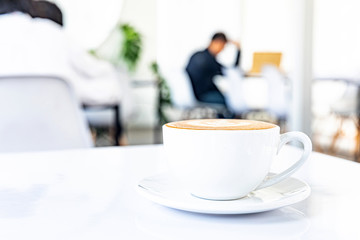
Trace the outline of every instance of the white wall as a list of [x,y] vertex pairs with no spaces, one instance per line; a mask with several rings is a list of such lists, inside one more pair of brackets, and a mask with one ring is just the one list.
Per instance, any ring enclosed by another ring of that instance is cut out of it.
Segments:
[[294,66],[293,57],[295,49],[294,48],[294,44],[297,40],[298,36],[298,29],[294,28],[296,19],[294,17],[294,12],[296,11],[294,2],[298,0],[244,0],[244,7],[242,12],[243,16],[242,44],[243,46],[243,68],[247,70],[251,69],[253,56],[253,52],[266,51],[277,51],[283,53],[283,57],[281,67],[287,72],[291,71]]
[[86,49],[90,49],[95,48],[101,44],[118,22],[121,13],[124,0],[105,0],[99,1],[77,0],[53,0],[61,9],[63,13],[65,29],[68,34],[73,40]]
[[359,12],[360,8],[360,1],[356,0],[315,0],[314,39],[314,70],[316,76],[327,76],[332,75],[349,76],[347,77],[355,76],[360,77],[360,30],[359,26],[360,20],[360,16]]
[[158,44],[157,58],[161,67],[172,68],[180,68],[185,66],[189,58],[194,51],[201,50],[206,48],[213,34],[218,31],[222,31],[226,33],[228,37],[236,40],[240,40],[241,26],[241,1],[237,0],[225,0],[221,1],[217,0],[158,0],[157,20],[158,36]]
[[[291,71],[295,64],[293,61],[295,52],[294,45],[299,35],[294,27],[296,20],[294,16],[296,0],[227,0],[223,1],[215,0],[184,0],[180,1],[174,0],[158,0],[158,59],[161,64],[168,67],[181,66],[185,65],[190,55],[195,51],[206,47],[212,34],[217,31],[223,31],[231,38],[241,42],[243,52],[242,59],[242,67],[246,70],[251,69],[253,52],[258,51],[278,51],[283,52],[282,68],[286,71]],[[219,57],[224,61],[225,57]],[[230,56],[230,62],[234,59]]]

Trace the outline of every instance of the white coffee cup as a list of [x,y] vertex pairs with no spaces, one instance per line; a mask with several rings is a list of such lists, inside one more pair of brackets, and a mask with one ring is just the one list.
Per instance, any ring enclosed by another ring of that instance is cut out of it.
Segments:
[[[290,132],[280,135],[280,128],[275,125],[263,122],[243,120],[209,119],[203,120],[190,120],[170,123],[163,125],[163,139],[168,161],[170,172],[176,179],[181,181],[191,194],[197,197],[214,200],[226,200],[237,199],[246,196],[252,191],[267,187],[277,183],[292,175],[308,158],[312,150],[311,140],[302,132]],[[273,176],[268,176],[272,162],[283,145],[294,140],[303,143],[304,152],[298,161],[286,170]]]

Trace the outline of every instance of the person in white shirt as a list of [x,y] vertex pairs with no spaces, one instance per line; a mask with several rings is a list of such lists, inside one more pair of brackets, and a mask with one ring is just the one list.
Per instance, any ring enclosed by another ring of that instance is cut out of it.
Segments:
[[120,102],[123,94],[118,73],[112,65],[107,62],[96,59],[87,52],[69,41],[60,25],[48,19],[40,18],[32,18],[30,15],[33,10],[30,0],[1,0],[0,5],[0,76],[25,75],[43,75],[58,76],[64,78],[72,86],[76,93],[82,104],[91,105],[95,105],[116,104]]

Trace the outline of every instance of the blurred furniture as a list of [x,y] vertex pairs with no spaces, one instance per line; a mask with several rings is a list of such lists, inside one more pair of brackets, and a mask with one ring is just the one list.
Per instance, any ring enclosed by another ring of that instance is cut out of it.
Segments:
[[354,122],[356,129],[355,149],[354,153],[354,157],[357,162],[360,162],[360,104],[359,106],[360,98],[360,79],[345,77],[318,77],[314,79],[319,81],[323,80],[341,81],[347,84],[346,90],[341,99],[330,106],[332,112],[339,120],[339,125],[336,129],[336,131],[332,139],[331,144],[329,148],[329,152],[333,154],[336,152],[336,145],[339,140],[343,134],[343,126],[344,122],[348,119]]
[[[282,52],[253,52],[253,62],[251,70],[243,75],[242,83],[231,84],[228,91],[230,95],[229,99],[234,98],[242,98],[243,104],[240,100],[231,101],[233,106],[239,105],[236,107],[242,110],[236,112],[242,112],[241,115],[244,118],[274,122],[274,121],[283,126],[285,126],[286,120],[287,108],[286,103],[289,103],[289,95],[285,85],[288,82],[286,77],[279,71],[282,56]],[[241,93],[235,94],[230,93],[235,91],[233,90],[238,88]],[[264,98],[266,102],[260,100]],[[256,89],[253,91],[248,89]],[[284,102],[285,98],[288,102]],[[254,88],[254,85],[259,86]],[[242,97],[238,95],[245,95]],[[232,95],[236,97],[231,97]]]
[[268,101],[267,112],[275,117],[280,126],[284,126],[288,117],[289,109],[289,105],[291,101],[291,96],[290,92],[289,81],[284,74],[281,73],[277,66],[271,65],[263,65],[261,72],[262,77],[265,79],[268,85]]
[[[351,86],[348,84],[347,88],[342,98],[338,101],[331,105],[331,111],[339,120],[339,124],[334,135],[330,145],[329,152],[333,154],[336,153],[336,145],[339,139],[343,136],[343,133],[344,121],[348,119],[353,120],[355,125],[357,124],[356,120],[357,98],[357,87],[352,85]],[[356,147],[359,143],[356,139]]]
[[[94,87],[94,91],[91,92],[91,96],[97,95],[99,96],[96,100],[90,101],[82,100],[83,108],[88,121],[93,130],[104,129],[109,129],[110,135],[111,137],[107,139],[105,145],[109,145],[109,143],[115,146],[126,145],[126,137],[124,133],[125,126],[130,122],[134,120],[133,115],[135,107],[133,101],[133,90],[131,85],[133,82],[126,71],[122,69],[117,69],[114,79],[120,85],[106,85],[106,81],[104,82],[104,86]],[[104,145],[100,140],[99,145]],[[106,78],[102,78],[101,80],[106,80]]]
[[[46,240],[52,239],[56,240],[65,239],[92,240],[105,239],[109,240],[128,239],[134,240],[177,239],[195,240],[236,239],[268,240],[301,239],[311,240],[328,239],[358,239],[360,232],[357,221],[353,221],[360,211],[359,201],[360,197],[360,164],[343,159],[313,152],[310,159],[294,176],[308,183],[313,188],[309,198],[296,204],[271,211],[256,214],[232,215],[199,214],[167,208],[145,199],[136,192],[135,187],[143,178],[167,171],[164,150],[161,145],[114,148],[100,148],[40,153],[10,154],[0,154],[0,199],[1,235],[2,239],[21,240],[27,239]],[[289,161],[299,156],[301,150],[290,146],[284,146],[278,159],[272,168],[275,173],[287,167]],[[335,173],[341,176],[334,177]]]
[[[237,67],[229,67],[223,69],[223,76],[217,76],[214,81],[217,86],[223,93],[225,97],[228,108],[238,116],[241,116],[243,113],[248,112],[250,107],[247,102],[245,98],[246,89],[244,84],[245,80],[242,71]],[[222,85],[226,81],[227,86]]]
[[252,67],[248,74],[248,75],[252,76],[253,75],[260,75],[262,70],[262,67],[265,65],[272,65],[278,68],[280,67],[281,60],[282,56],[282,53],[280,52],[254,52],[253,57],[253,62]]
[[[113,146],[120,146],[120,140],[122,136],[123,132],[123,127],[121,117],[121,108],[120,104],[99,104],[95,105],[83,104],[83,108],[85,112],[86,117],[91,127],[107,127],[111,126],[113,130]],[[107,116],[111,114],[111,117]]]
[[229,68],[224,70],[225,75],[221,78],[218,78],[217,84],[227,98],[228,104],[234,112],[239,113],[242,117],[257,120],[261,120],[273,122],[285,127],[289,111],[289,106],[291,103],[291,82],[275,65],[263,65],[261,75],[255,76],[240,76],[240,73],[234,69]]
[[183,110],[182,119],[199,118],[215,118],[218,114],[222,114],[226,116],[227,110],[224,106],[220,104],[216,104],[201,102],[196,99],[193,90],[190,79],[187,72],[182,69],[170,69],[172,70],[164,69],[160,69],[163,75],[169,86],[171,95],[171,100],[174,107]]
[[80,105],[73,92],[71,87],[62,78],[51,76],[0,76],[0,152],[19,152],[30,151],[59,150],[73,148],[88,148],[93,146],[89,130],[85,118],[81,112]]

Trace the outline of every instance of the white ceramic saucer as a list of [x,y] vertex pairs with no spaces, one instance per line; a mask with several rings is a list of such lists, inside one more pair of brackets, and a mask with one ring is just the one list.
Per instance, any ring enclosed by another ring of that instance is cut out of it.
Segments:
[[246,197],[237,200],[221,201],[208,200],[195,197],[182,188],[182,186],[174,181],[168,174],[160,174],[154,176],[145,178],[139,182],[137,189],[140,194],[146,198],[156,203],[172,208],[193,212],[213,214],[241,214],[254,213],[268,211],[293,204],[303,200],[309,196],[311,191],[310,187],[304,182],[295,178],[289,178],[279,183],[269,187],[252,192]]

